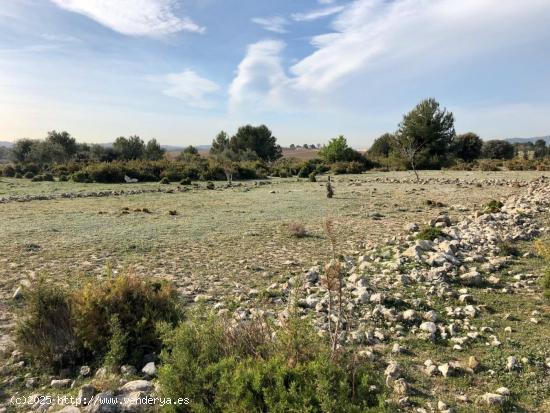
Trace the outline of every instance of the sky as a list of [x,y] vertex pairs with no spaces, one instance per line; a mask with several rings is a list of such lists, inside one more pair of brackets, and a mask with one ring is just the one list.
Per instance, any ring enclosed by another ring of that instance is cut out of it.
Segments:
[[395,131],[403,115],[423,98],[434,97],[455,115],[457,133],[473,131],[485,139],[550,135],[550,0],[120,0],[0,0],[0,140],[13,141],[22,137],[43,138],[49,130],[66,130],[82,142],[111,142],[118,136],[140,135],[143,139],[157,138],[164,145],[208,145],[221,129],[231,134],[242,124],[267,124],[282,145],[326,142],[342,133],[353,147],[366,149],[379,134]]

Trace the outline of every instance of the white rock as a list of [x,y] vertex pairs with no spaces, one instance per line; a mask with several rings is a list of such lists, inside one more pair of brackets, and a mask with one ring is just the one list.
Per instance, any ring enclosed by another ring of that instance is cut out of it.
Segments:
[[154,362],[149,362],[143,367],[141,371],[146,375],[149,376],[155,376],[157,372],[157,370]]

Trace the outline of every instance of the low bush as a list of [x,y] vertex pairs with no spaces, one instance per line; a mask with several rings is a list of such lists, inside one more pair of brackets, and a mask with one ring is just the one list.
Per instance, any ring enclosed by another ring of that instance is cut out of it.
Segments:
[[22,179],[23,177],[23,175],[21,173],[17,172],[16,174],[15,172],[14,178],[18,179]]
[[192,184],[192,182],[190,178],[186,177],[187,178],[183,178],[180,182],[180,186],[181,185],[187,186]]
[[29,171],[27,172],[22,176],[26,179],[31,179],[36,175],[33,172]]
[[77,171],[71,175],[72,182],[73,181],[79,183],[89,183],[93,182],[89,175],[86,171]]
[[422,228],[416,236],[416,239],[421,240],[428,240],[432,241],[439,237],[443,235],[443,233],[441,229],[431,226],[424,226],[426,227]]
[[25,289],[23,294],[25,302],[23,316],[18,321],[15,335],[18,346],[30,359],[40,366],[50,367],[56,370],[74,365],[80,356],[80,348],[75,332],[73,318],[71,312],[71,306],[70,293],[56,285],[41,280],[31,288]]
[[102,359],[111,350],[110,346],[114,334],[112,317],[117,317],[121,329],[121,333],[125,336],[123,355],[119,357],[122,361],[132,364],[141,364],[145,354],[158,352],[161,344],[155,329],[157,322],[164,321],[173,324],[179,319],[180,311],[175,288],[170,283],[145,281],[134,276],[124,276],[111,279],[107,279],[100,283],[96,282],[85,285],[80,292],[73,296],[73,312],[78,336],[85,350],[95,359]]
[[72,290],[65,290],[54,284],[41,281],[24,292],[24,300],[23,313],[17,324],[16,335],[17,342],[24,353],[38,364],[55,370],[80,364],[96,364],[105,363],[110,366],[125,363],[140,365],[143,361],[144,355],[160,351],[161,342],[155,326],[161,321],[174,326],[181,317],[180,305],[175,288],[166,282],[145,281],[131,276],[121,276],[92,282]]
[[159,182],[161,184],[166,185],[170,184],[170,180],[167,177],[163,177]]
[[210,190],[214,190],[215,188],[215,184],[213,182],[209,181],[206,185],[206,189]]
[[7,165],[3,168],[2,173],[2,175],[6,177],[14,177],[16,173],[16,172],[15,168],[11,165]]
[[498,242],[497,245],[499,255],[504,256],[519,256],[520,252],[518,248],[512,244],[508,242]]
[[316,175],[316,173],[315,172],[311,172],[308,177],[309,182],[317,182]]
[[67,175],[61,174],[63,175],[60,175],[58,179],[59,179],[60,182],[64,182],[68,181],[68,179]]
[[495,213],[500,212],[501,208],[503,207],[503,203],[499,201],[493,199],[488,202],[488,203],[484,205],[482,213],[486,214],[491,213]]
[[186,406],[167,406],[168,412],[358,412],[379,412],[386,411],[381,402],[379,381],[372,375],[368,365],[354,360],[353,356],[343,351],[336,357],[331,357],[328,343],[316,335],[309,321],[294,316],[281,327],[276,328],[264,321],[242,321],[235,325],[213,315],[201,316],[196,314],[173,330],[164,328],[165,350],[161,353],[162,365],[159,370],[160,393],[163,398],[179,398],[183,388],[192,403]]
[[44,181],[46,181],[50,182],[54,181],[54,177],[52,173],[48,172],[47,172],[42,175]]
[[45,178],[41,175],[36,175],[32,177],[31,181],[34,182],[42,182],[44,179]]

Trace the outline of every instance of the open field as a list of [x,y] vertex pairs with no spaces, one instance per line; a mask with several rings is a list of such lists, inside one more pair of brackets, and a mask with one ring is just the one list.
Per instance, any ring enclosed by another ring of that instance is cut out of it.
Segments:
[[[315,183],[295,179],[272,179],[260,185],[252,180],[228,189],[218,182],[216,190],[206,190],[203,183],[187,192],[129,195],[0,203],[0,302],[2,345],[7,346],[14,323],[15,302],[11,298],[19,283],[45,276],[66,284],[91,277],[102,277],[108,266],[118,273],[130,272],[143,277],[160,277],[173,281],[184,298],[191,303],[199,294],[211,302],[220,302],[230,308],[257,306],[256,299],[270,295],[263,293],[283,284],[291,277],[330,259],[330,250],[322,228],[323,219],[329,217],[335,221],[338,254],[357,257],[370,245],[384,246],[388,240],[403,232],[403,225],[414,222],[421,224],[446,211],[455,222],[477,210],[491,199],[502,199],[522,192],[522,187],[513,184],[491,185],[486,180],[528,181],[549,173],[537,172],[421,172],[421,178],[447,179],[447,183],[392,183],[372,182],[378,178],[413,179],[413,173],[372,173],[334,177],[335,197],[328,200],[325,195],[326,176]],[[487,309],[471,323],[478,327],[489,326],[498,334],[508,325],[513,332],[501,338],[502,346],[495,348],[480,341],[457,353],[452,346],[408,337],[401,343],[409,349],[408,353],[391,355],[391,345],[378,345],[375,350],[386,359],[398,359],[415,388],[411,401],[421,406],[443,400],[459,411],[480,411],[474,399],[498,386],[507,386],[513,393],[513,407],[519,411],[550,411],[550,384],[544,362],[550,355],[550,310],[538,291],[503,295],[498,289],[475,289],[475,299]],[[3,178],[0,182],[0,197],[116,189],[157,188],[159,184],[110,185],[43,182]],[[420,369],[427,358],[441,363],[451,358],[463,361],[475,354],[485,367],[479,374],[449,378],[425,376]],[[542,264],[538,258],[520,259],[497,274],[506,280],[518,273],[540,274]],[[506,357],[513,355],[530,359],[520,373],[505,372]],[[308,235],[297,239],[287,230],[288,223],[303,223]],[[285,301],[272,296],[261,303],[266,308],[281,309]],[[425,290],[414,287],[403,288],[403,296],[424,298]],[[429,298],[432,307],[444,313],[448,299]],[[517,244],[522,253],[532,251],[532,242]],[[538,311],[538,323],[528,323],[534,311]],[[506,313],[513,313],[512,321],[502,320]],[[456,184],[454,178],[471,182]],[[176,186],[161,185],[163,191]]]

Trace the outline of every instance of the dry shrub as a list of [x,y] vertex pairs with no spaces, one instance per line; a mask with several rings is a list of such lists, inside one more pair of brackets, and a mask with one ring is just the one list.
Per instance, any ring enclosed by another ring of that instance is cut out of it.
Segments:
[[294,222],[286,225],[287,230],[290,235],[297,238],[301,238],[305,237],[309,234],[308,233],[304,225],[300,223]]
[[230,325],[226,320],[223,330],[223,337],[224,347],[227,351],[228,356],[235,354],[259,357],[264,357],[268,350],[267,346],[271,343],[273,330],[266,320],[261,318],[251,319]]

